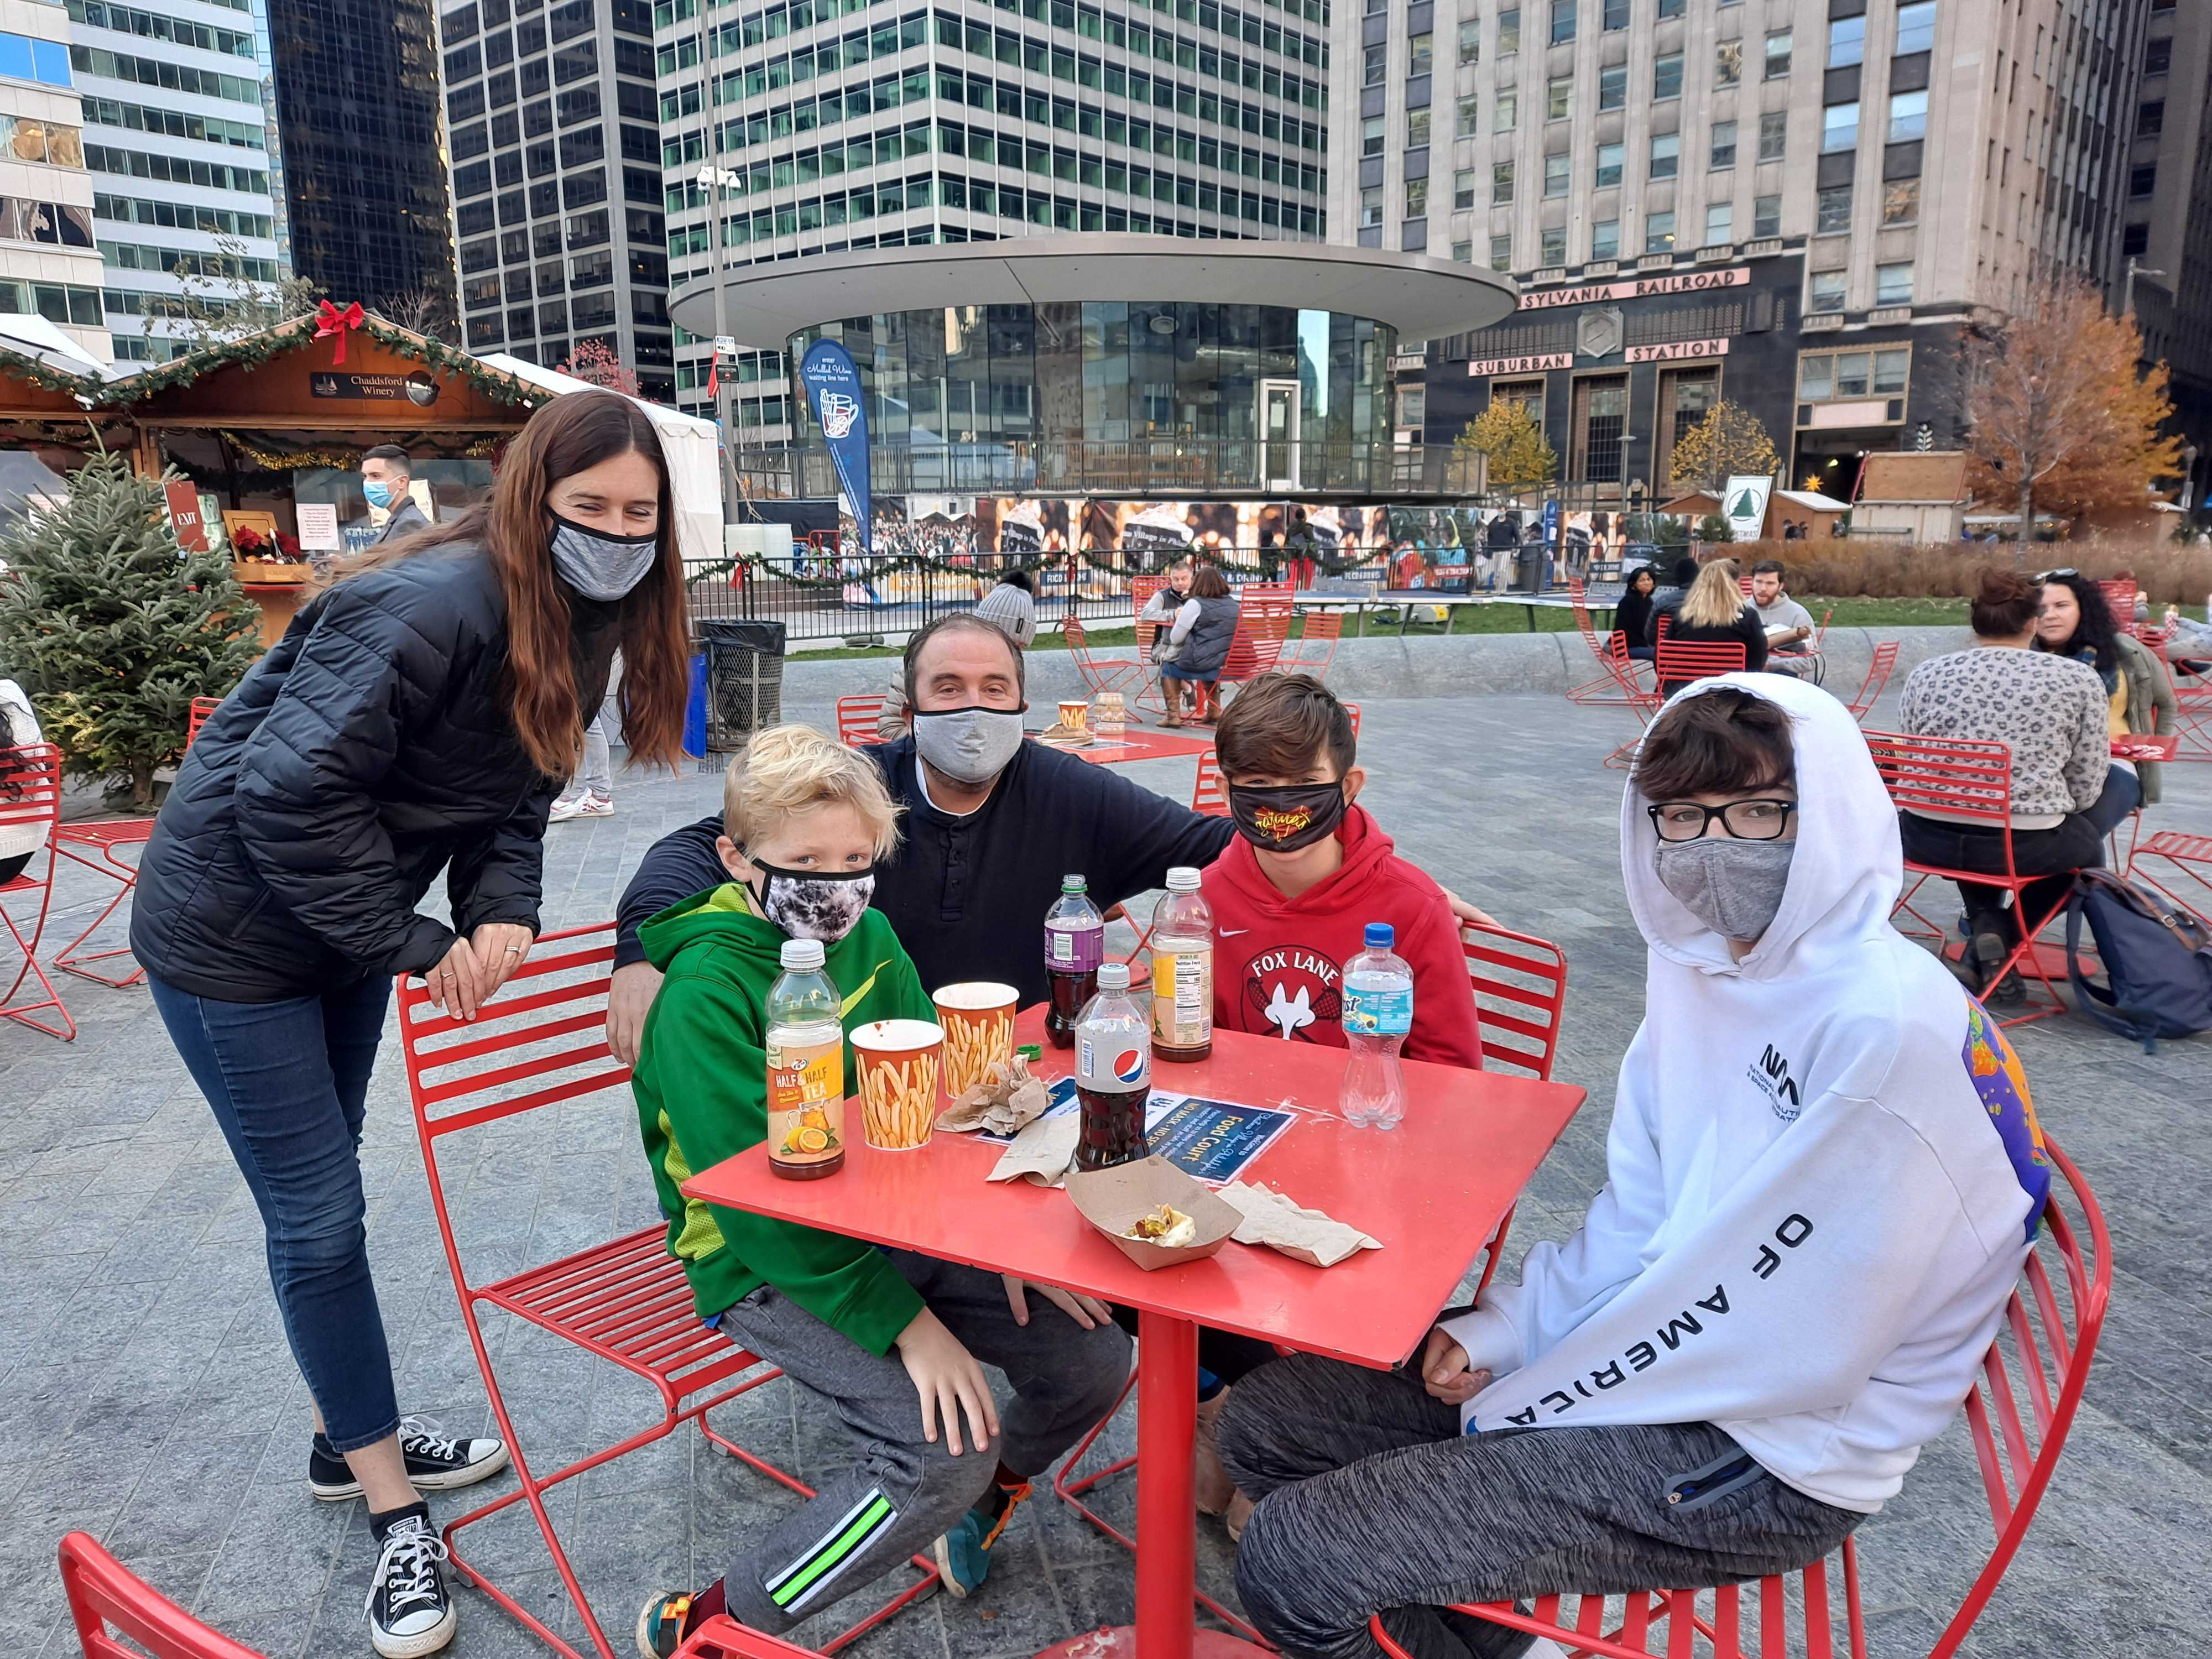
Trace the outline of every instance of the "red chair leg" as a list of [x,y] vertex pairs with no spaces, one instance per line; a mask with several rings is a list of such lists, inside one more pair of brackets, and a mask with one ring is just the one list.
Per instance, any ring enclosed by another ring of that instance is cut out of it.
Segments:
[[[30,939],[27,942],[13,918],[0,908],[0,920],[23,962],[4,995],[0,995],[0,1016],[68,1042],[77,1035],[74,1021],[44,969],[40,967],[33,953],[46,914],[46,903],[42,897],[39,923],[33,927]],[[18,1003],[15,997],[27,980],[33,981],[33,991],[41,994],[41,1000]],[[59,1025],[33,1017],[51,1010],[61,1020]]]
[[88,927],[54,956],[52,964],[62,970],[112,988],[128,988],[143,981],[144,969],[135,965],[131,972],[120,977],[106,975],[85,964],[132,954],[127,946],[84,953],[79,950],[134,893],[137,871],[112,858],[112,848],[105,862],[112,868],[105,869],[81,858],[75,861],[108,875],[119,872],[120,890]]

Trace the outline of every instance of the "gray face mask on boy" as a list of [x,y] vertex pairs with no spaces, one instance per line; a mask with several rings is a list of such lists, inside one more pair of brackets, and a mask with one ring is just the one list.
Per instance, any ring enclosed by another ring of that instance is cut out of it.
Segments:
[[1662,885],[1704,925],[1729,939],[1748,943],[1759,939],[1773,922],[1784,898],[1796,842],[1791,839],[1747,840],[1715,836],[1684,842],[1658,842],[1654,851],[1654,869]]

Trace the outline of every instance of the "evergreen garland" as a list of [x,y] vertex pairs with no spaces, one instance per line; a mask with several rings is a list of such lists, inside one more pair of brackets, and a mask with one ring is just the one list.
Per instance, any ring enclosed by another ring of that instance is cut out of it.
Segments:
[[0,659],[30,694],[42,726],[73,776],[129,782],[135,807],[152,807],[155,769],[182,754],[193,696],[227,694],[259,654],[258,609],[235,580],[228,553],[181,553],[168,520],[161,481],[137,477],[126,455],[102,451],[72,475],[67,505],[20,520],[0,540],[11,579],[0,582]]

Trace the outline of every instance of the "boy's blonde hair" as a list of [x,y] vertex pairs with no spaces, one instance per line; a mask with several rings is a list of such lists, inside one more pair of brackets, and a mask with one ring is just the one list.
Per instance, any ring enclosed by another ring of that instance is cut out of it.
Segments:
[[873,834],[875,856],[884,859],[897,846],[899,805],[892,799],[875,763],[849,747],[805,725],[788,724],[758,731],[730,765],[726,775],[723,803],[724,831],[743,850],[757,846],[785,817],[827,802],[844,802],[854,807]]

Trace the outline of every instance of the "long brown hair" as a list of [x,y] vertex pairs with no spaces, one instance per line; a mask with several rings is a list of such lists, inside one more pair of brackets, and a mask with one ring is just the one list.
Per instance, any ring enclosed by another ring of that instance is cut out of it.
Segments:
[[556,577],[549,547],[553,529],[547,499],[555,483],[629,451],[643,454],[659,473],[659,550],[653,570],[623,601],[617,630],[624,665],[619,700],[623,737],[632,757],[673,768],[678,760],[689,682],[684,583],[668,467],[658,435],[641,405],[611,392],[562,395],[538,410],[508,447],[499,465],[491,499],[444,524],[344,562],[338,580],[432,549],[465,543],[484,546],[497,568],[507,611],[507,672],[513,720],[526,751],[544,774],[566,778],[576,763],[584,721],[596,710],[580,711],[571,641],[572,617],[568,593]]

